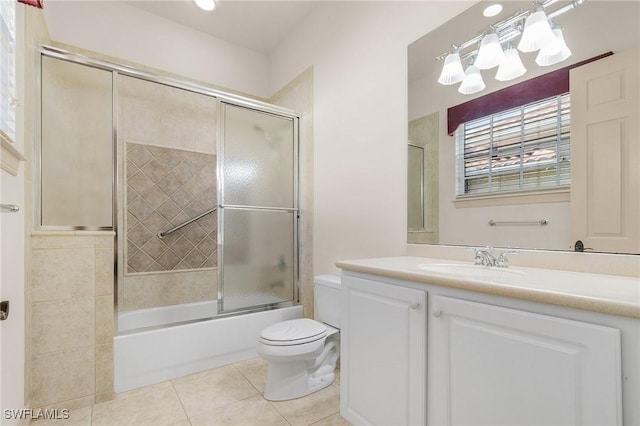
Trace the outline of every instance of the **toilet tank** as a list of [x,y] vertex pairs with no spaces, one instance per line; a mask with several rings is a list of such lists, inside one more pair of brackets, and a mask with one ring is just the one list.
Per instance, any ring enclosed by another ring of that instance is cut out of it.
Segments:
[[314,303],[315,319],[329,325],[339,329],[341,324],[341,304],[341,277],[337,275],[319,275],[314,278]]

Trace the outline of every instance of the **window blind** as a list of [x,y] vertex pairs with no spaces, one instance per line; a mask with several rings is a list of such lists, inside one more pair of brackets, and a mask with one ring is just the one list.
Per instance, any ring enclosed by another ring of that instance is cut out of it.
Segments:
[[536,190],[570,185],[570,95],[566,93],[487,116],[462,124],[456,132],[457,184],[457,196]]
[[15,1],[0,1],[0,47],[1,51],[0,62],[0,131],[6,135],[11,141],[15,140],[15,49]]

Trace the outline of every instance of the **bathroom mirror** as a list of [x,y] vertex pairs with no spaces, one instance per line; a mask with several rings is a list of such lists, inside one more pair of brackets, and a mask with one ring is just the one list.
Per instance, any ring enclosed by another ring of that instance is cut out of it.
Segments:
[[[565,39],[573,54],[567,59],[553,66],[538,66],[535,61],[537,52],[519,53],[527,72],[520,77],[503,83],[494,79],[497,68],[480,71],[487,88],[470,96],[458,93],[459,84],[442,85],[437,82],[443,63],[435,58],[450,51],[453,43],[458,45],[483,33],[492,24],[531,8],[531,1],[502,1],[503,11],[491,18],[483,16],[483,9],[496,2],[481,1],[408,46],[408,146],[420,146],[424,155],[422,159],[424,181],[419,186],[414,183],[408,185],[408,236],[408,243],[456,245],[473,245],[553,250],[575,250],[571,232],[571,212],[570,189],[555,191],[555,195],[543,197],[507,197],[485,196],[461,202],[456,196],[456,142],[447,130],[447,109],[476,98],[553,71],[610,52],[622,52],[638,46],[640,38],[640,2],[590,0],[554,18],[555,22],[562,26]],[[414,153],[408,156],[408,182],[415,177],[416,159]],[[414,213],[416,204],[421,204],[424,220],[421,227],[417,226]],[[546,12],[552,12],[573,2],[556,0],[549,5]],[[491,226],[490,221],[499,222],[502,226]],[[462,57],[474,47],[461,51]],[[469,63],[463,60],[463,68]],[[539,225],[544,220],[547,225]]]

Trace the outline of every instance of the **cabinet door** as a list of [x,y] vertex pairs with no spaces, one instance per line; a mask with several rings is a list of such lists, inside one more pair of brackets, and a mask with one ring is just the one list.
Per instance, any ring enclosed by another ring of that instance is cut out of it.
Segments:
[[342,352],[341,371],[341,415],[354,424],[391,425],[416,425],[425,423],[426,357],[425,292],[369,280],[343,276],[342,280],[343,292]]
[[429,375],[429,409],[431,423],[441,425],[617,425],[621,424],[621,374],[620,335],[617,329],[439,296],[431,296]]

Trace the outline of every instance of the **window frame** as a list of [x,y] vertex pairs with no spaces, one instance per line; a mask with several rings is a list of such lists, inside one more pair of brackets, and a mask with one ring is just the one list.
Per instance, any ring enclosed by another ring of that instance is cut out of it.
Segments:
[[[554,202],[567,200],[570,186],[570,94],[566,92],[522,105],[500,111],[462,123],[454,133],[456,170],[455,189],[455,202],[463,207],[466,200],[487,200],[480,202],[472,202],[471,205],[514,204],[524,202]],[[527,161],[522,161],[525,153],[545,145],[550,145],[554,147],[551,171],[545,174],[545,168],[549,167],[549,160],[537,159],[526,166]],[[501,146],[499,141],[493,140],[495,128],[500,135],[499,125],[510,122],[504,117],[511,117],[511,143]],[[467,174],[470,168],[467,161],[476,156],[480,165],[474,172],[476,181],[476,190],[469,191],[468,182],[474,182]],[[510,159],[499,158],[494,155],[494,150],[503,152],[516,152],[517,164]],[[479,156],[468,150],[469,140],[473,140],[473,136],[479,137]],[[476,126],[483,126],[485,132],[465,133],[469,124]],[[499,189],[501,182],[509,179],[518,184],[506,184],[508,189]],[[498,173],[492,174],[492,164],[498,164]],[[525,176],[525,169],[531,169],[531,175]],[[547,115],[539,115],[541,110],[547,110]],[[498,125],[493,122],[496,118],[502,119]],[[496,186],[491,180],[498,177]],[[531,122],[535,125],[526,128]],[[552,115],[548,115],[550,107]]]

